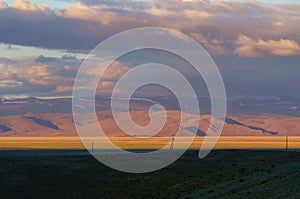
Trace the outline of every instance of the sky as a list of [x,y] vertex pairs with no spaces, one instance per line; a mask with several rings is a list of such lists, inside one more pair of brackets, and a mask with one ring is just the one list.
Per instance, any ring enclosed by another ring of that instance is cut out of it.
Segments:
[[[300,98],[300,77],[300,25],[300,1],[293,0],[262,1],[230,1],[214,0],[210,1],[182,0],[143,0],[139,1],[129,0],[85,0],[81,1],[69,0],[0,0],[0,97],[13,96],[71,96],[75,75],[86,55],[100,42],[117,33],[134,28],[150,26],[169,28],[179,31],[191,37],[200,43],[210,54],[219,68],[223,77],[227,94],[231,98],[242,97],[249,97],[256,98],[266,96],[276,97],[285,96]],[[125,58],[111,69],[102,83],[103,90],[110,89],[114,86],[117,78],[137,64]],[[177,65],[184,69],[186,64],[179,62],[175,63],[166,55],[158,58],[166,63]],[[138,64],[154,58],[146,54],[141,54]]]

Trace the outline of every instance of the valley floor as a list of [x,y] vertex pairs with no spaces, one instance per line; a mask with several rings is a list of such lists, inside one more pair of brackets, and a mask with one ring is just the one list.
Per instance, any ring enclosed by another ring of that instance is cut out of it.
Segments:
[[[17,149],[85,149],[85,147],[91,149],[111,149],[111,147],[106,143],[105,138],[82,138],[82,140],[78,137],[0,137],[0,150]],[[225,136],[220,136],[215,146],[214,149],[287,149],[300,149],[300,136]],[[171,137],[136,138],[126,137],[109,137],[109,140],[114,144],[123,149],[158,149],[169,144],[171,141]],[[174,148],[181,149],[192,138],[186,137],[175,138],[174,144]],[[189,149],[199,149],[202,144],[205,137],[196,137]],[[208,139],[207,143],[212,143],[212,141]],[[81,141],[86,145],[84,146]]]

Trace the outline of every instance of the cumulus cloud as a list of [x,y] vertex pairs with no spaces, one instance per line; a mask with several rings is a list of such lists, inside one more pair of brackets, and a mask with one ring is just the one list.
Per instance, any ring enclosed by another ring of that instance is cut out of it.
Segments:
[[83,20],[91,22],[98,22],[102,24],[107,25],[112,21],[118,19],[116,14],[112,12],[107,11],[103,13],[103,6],[89,6],[84,4],[80,2],[78,2],[65,9],[59,10],[56,11],[56,15],[60,17],[67,18],[69,18]]
[[71,85],[73,84],[74,78],[69,77],[65,77],[61,75],[50,67],[46,65],[40,65],[36,66],[28,66],[20,67],[15,75],[18,80],[25,82],[31,86],[42,86],[52,87],[54,88],[62,86]]
[[47,67],[43,66],[27,66],[25,67],[20,67],[18,70],[18,74],[17,72],[18,77],[27,79],[32,80],[37,77],[41,78],[47,78],[49,76],[53,75],[53,71],[52,73]]
[[36,4],[26,0],[14,0],[12,7],[16,9],[27,11],[35,11],[48,12],[50,11],[50,7],[48,5],[44,4]]
[[7,3],[6,3],[1,0],[0,1],[0,9],[4,9],[8,7]]
[[203,45],[209,52],[214,52],[212,53],[221,55],[228,54],[222,46],[222,41],[220,41],[217,39],[210,39],[212,40],[207,39],[200,33],[191,33],[191,37],[192,37]]
[[[76,56],[69,54],[65,54],[60,57],[49,57],[41,55],[36,58],[32,57],[22,58],[11,60],[2,58],[0,66],[0,82],[1,92],[4,94],[20,94],[36,92],[46,95],[50,95],[54,93],[65,95],[70,95],[73,89],[73,86],[76,75],[82,60],[77,59]],[[117,80],[125,73],[130,70],[130,67],[125,64],[115,60],[103,74],[99,83],[98,92],[102,94],[109,93],[114,86]],[[98,69],[96,67],[95,71],[89,71],[85,74],[87,83],[86,86],[89,86],[90,79],[94,78]],[[105,67],[107,63],[99,63],[99,67]]]
[[267,55],[288,56],[296,55],[300,53],[300,47],[296,41],[292,40],[285,39],[275,40],[265,40],[261,39],[255,40],[248,37],[244,35],[240,35],[237,42],[238,47],[235,49],[234,53],[239,56],[244,57],[259,57]]
[[68,55],[64,55],[60,58],[42,56],[42,55],[37,58],[32,57],[26,58],[22,58],[11,60],[2,58],[0,68],[1,71],[0,76],[0,81],[1,93],[6,94],[41,93],[50,95],[55,92],[71,94],[73,84],[75,76],[81,62],[74,56],[66,54]]

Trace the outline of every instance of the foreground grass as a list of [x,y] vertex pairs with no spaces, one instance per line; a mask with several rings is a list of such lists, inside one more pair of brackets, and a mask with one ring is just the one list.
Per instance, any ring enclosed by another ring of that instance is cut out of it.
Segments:
[[295,152],[273,151],[248,151],[232,150],[230,151],[213,151],[206,159],[197,159],[197,151],[189,151],[180,159],[168,167],[155,172],[144,174],[131,174],[119,172],[111,169],[97,162],[93,157],[89,156],[25,157],[0,157],[0,198],[122,198],[300,198],[300,192],[299,186],[300,182],[300,158],[299,153]]

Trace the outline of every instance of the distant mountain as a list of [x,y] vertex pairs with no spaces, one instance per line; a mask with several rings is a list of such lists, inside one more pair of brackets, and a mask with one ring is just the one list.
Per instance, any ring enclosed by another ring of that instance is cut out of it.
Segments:
[[[35,113],[27,113],[27,114],[8,116],[0,116],[0,136],[77,136],[77,134],[73,120],[72,114],[66,113],[49,113],[45,114]],[[226,119],[222,135],[229,136],[257,136],[296,135],[300,135],[298,131],[300,128],[300,118],[296,117],[268,114],[251,115],[240,114],[236,115],[228,115]],[[196,115],[184,113],[184,120],[182,124],[182,136],[192,136],[194,131],[199,136],[205,136],[209,125],[211,115],[202,115],[198,129],[195,129],[194,124],[197,119]],[[128,136],[118,128],[113,119],[110,111],[101,111],[97,113],[102,129],[106,132],[108,136]],[[164,127],[156,136],[173,136],[177,131],[181,112],[174,110],[167,111],[168,118]],[[132,111],[131,114],[133,120],[139,125],[144,126],[148,124],[150,120],[147,111]],[[116,117],[124,117],[124,113],[120,113]],[[160,111],[155,114],[162,114]],[[87,129],[92,128],[92,127],[87,127]]]
[[[23,99],[0,99],[0,136],[77,136],[73,120],[72,111],[72,98],[25,98]],[[247,135],[252,136],[263,135],[267,136],[284,135],[300,135],[300,110],[299,112],[300,103],[297,99],[291,98],[286,98],[266,99],[260,100],[248,98],[240,98],[242,99],[228,100],[228,114],[222,135]],[[168,118],[164,128],[156,136],[171,136],[177,131],[180,114],[179,107],[177,101],[171,97],[165,96],[163,97],[147,98],[147,99],[135,97],[131,99],[130,104],[131,116],[139,125],[146,125],[149,123],[148,110],[153,104],[161,104],[167,110]],[[110,105],[111,99],[108,97],[96,96],[95,107],[97,111],[98,118],[105,132],[108,132],[109,136],[127,136],[116,125],[110,110]],[[199,102],[202,116],[199,128],[195,129],[194,124],[197,117],[191,113],[183,113],[190,119],[185,122],[182,127],[183,136],[193,135],[193,131],[199,136],[206,136],[210,118],[210,100],[206,98],[199,98]],[[126,104],[126,99],[118,99],[119,105],[118,109],[125,110]],[[84,110],[86,101],[82,100],[80,109]],[[121,112],[117,117],[124,117]]]
[[[251,114],[256,115],[264,113],[300,117],[300,100],[295,98],[279,97],[278,98],[264,99],[256,99],[248,98],[232,99],[227,101],[227,109],[229,114]],[[23,99],[0,99],[0,116],[18,115],[25,114],[29,112],[40,113],[72,113],[72,98],[25,98]],[[166,96],[164,97],[138,98],[132,98],[130,102],[130,109],[133,111],[137,111],[148,110],[148,108],[155,104],[160,104],[165,107],[166,110],[180,110],[180,107],[175,97],[170,96]],[[108,97],[96,96],[95,107],[97,111],[101,111],[110,110],[111,99]],[[202,115],[203,114],[210,114],[210,100],[207,98],[200,98],[198,99]],[[119,105],[125,107],[125,99],[119,99]]]
[[2,99],[0,102],[0,116],[4,116],[15,115],[25,114],[29,112],[46,113],[71,113],[72,109],[71,107],[72,101],[70,98],[47,99],[30,98],[27,98],[23,99]]

